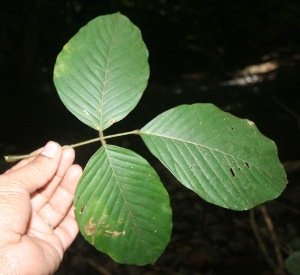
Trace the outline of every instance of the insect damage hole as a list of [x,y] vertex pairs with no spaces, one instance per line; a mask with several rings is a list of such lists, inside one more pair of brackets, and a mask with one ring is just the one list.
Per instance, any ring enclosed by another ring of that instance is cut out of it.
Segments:
[[250,164],[249,163],[245,161],[244,164],[248,167],[246,168],[250,168]]
[[234,177],[235,177],[235,174],[233,168],[230,168],[231,175]]

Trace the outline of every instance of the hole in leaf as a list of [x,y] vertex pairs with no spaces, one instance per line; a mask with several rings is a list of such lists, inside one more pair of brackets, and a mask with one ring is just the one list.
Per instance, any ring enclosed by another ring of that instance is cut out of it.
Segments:
[[249,167],[250,169],[250,166],[248,162],[244,162],[248,169]]
[[230,171],[233,177],[235,177],[235,174],[233,168],[230,168]]
[[231,128],[232,132],[234,129],[232,126]]

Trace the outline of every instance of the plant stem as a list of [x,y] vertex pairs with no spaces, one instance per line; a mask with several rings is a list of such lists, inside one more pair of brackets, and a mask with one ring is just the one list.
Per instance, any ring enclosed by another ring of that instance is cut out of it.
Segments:
[[[132,130],[134,131],[124,132],[122,133],[105,136],[102,136],[92,139],[81,142],[75,144],[67,145],[62,146],[63,151],[64,150],[68,148],[73,148],[85,145],[99,141],[108,139],[132,134],[136,134],[138,135],[140,134],[140,130]],[[22,155],[10,155],[4,156],[5,161],[8,162],[14,162],[23,159],[28,158],[35,157],[39,154],[26,154]]]
[[4,156],[5,161],[8,162],[13,162],[21,160],[27,158],[35,157],[39,154],[27,154],[23,155],[10,155]]
[[261,205],[260,208],[261,212],[268,229],[270,233],[271,239],[273,243],[278,265],[278,271],[277,269],[279,275],[285,274],[284,269],[284,263],[283,258],[281,252],[279,241],[274,228],[273,223],[270,216],[269,215],[267,209],[265,205]]
[[67,145],[66,145],[61,148],[65,149],[69,148],[73,148],[81,146],[92,143],[99,141],[102,139],[106,140],[106,139],[118,137],[133,134],[139,134],[139,130],[135,130],[131,131],[117,134],[110,135],[96,138],[81,142],[75,144]]
[[276,270],[276,266],[274,262],[270,256],[268,252],[268,250],[259,232],[259,229],[256,222],[255,217],[255,212],[254,214],[255,209],[251,209],[249,212],[250,217],[250,221],[251,227],[253,231],[255,237],[258,243],[259,247],[263,254],[266,260],[270,266],[271,267],[275,270]]
[[107,136],[102,137],[105,139],[106,139],[118,137],[132,134],[138,135],[140,134],[140,130],[134,130],[132,131],[127,132],[116,134],[111,135]]

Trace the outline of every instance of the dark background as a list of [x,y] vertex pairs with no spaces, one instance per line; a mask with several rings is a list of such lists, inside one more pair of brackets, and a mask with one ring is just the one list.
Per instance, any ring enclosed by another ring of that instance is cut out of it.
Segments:
[[[139,105],[130,115],[107,132],[114,133],[140,128],[161,112],[177,105],[187,103],[210,102],[237,116],[253,120],[264,134],[276,142],[281,160],[285,166],[290,184],[280,198],[266,205],[279,240],[281,255],[285,260],[292,252],[300,249],[299,206],[300,184],[300,98],[299,94],[300,52],[300,2],[269,0],[238,1],[166,0],[140,1],[129,0],[111,1],[98,0],[84,1],[19,0],[15,1],[2,1],[0,5],[0,155],[27,153],[43,145],[49,140],[55,140],[65,145],[96,137],[97,133],[87,127],[70,114],[60,101],[53,85],[52,74],[57,54],[78,29],[96,16],[120,11],[140,28],[150,53],[149,59],[151,74],[148,87]],[[79,237],[69,250],[57,274],[275,274],[279,269],[273,242],[270,236],[260,209],[255,210],[258,227],[275,267],[269,264],[257,243],[250,224],[249,212],[234,212],[210,205],[181,186],[149,153],[136,137],[125,137],[111,142],[132,149],[147,158],[159,173],[169,192],[174,213],[174,228],[171,242],[155,266],[135,267],[116,264],[103,254],[97,252]],[[96,144],[76,149],[76,161],[83,166],[99,145]],[[10,167],[1,160],[0,165],[1,172]]]

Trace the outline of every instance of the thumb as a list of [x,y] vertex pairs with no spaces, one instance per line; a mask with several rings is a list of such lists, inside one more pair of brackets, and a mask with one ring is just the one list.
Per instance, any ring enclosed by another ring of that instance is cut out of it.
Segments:
[[6,174],[8,181],[13,184],[25,188],[30,193],[31,193],[40,188],[49,182],[53,177],[58,169],[62,153],[61,147],[57,142],[49,141],[36,158],[27,164],[11,172]]

